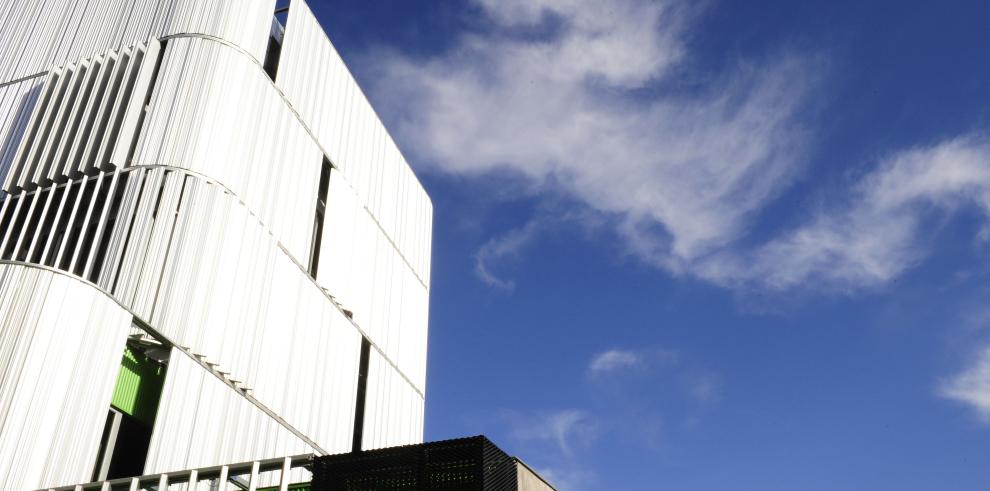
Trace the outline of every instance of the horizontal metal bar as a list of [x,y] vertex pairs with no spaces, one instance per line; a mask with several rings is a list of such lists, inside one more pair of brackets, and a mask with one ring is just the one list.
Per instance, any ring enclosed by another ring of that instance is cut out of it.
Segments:
[[157,487],[163,476],[167,478],[168,485],[187,483],[195,471],[197,481],[215,479],[225,475],[228,480],[232,477],[241,474],[249,474],[256,468],[259,473],[284,469],[285,464],[288,460],[291,468],[298,468],[308,466],[312,461],[315,454],[302,454],[293,456],[273,458],[253,461],[168,472],[134,477],[130,477],[65,486],[46,488],[50,491],[102,490],[107,486],[113,487],[130,485],[136,479],[141,489],[150,486]]

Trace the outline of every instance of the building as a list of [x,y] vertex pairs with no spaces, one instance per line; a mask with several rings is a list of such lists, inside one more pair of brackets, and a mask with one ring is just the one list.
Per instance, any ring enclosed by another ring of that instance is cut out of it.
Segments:
[[356,490],[403,491],[554,491],[553,487],[518,458],[509,456],[484,436],[464,438],[352,453],[315,457],[311,465],[313,470],[312,491],[347,491]]
[[326,455],[422,442],[433,205],[304,1],[282,6],[268,0],[9,0],[0,4],[0,304],[0,477],[0,489],[22,490],[305,454]]

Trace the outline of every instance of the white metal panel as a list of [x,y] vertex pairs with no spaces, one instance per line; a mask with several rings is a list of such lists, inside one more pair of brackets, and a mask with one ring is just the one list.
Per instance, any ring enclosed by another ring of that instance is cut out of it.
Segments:
[[339,309],[334,306],[304,278],[299,278],[297,268],[280,258],[275,264],[266,328],[260,335],[262,349],[256,362],[254,377],[268,382],[258,384],[254,394],[259,400],[269,401],[272,407],[330,452],[343,452],[349,450],[352,441],[361,337]]
[[180,343],[204,355],[290,423],[330,452],[346,450],[353,421],[360,334],[302,271],[285,256],[239,203],[216,187],[197,182],[189,182],[180,209],[180,226],[175,230],[170,259],[162,274],[162,284],[150,323]]
[[213,41],[193,38],[171,39],[166,51],[134,160],[134,165],[167,165],[188,169],[221,183],[239,197],[270,229],[299,262],[305,263],[310,253],[314,211],[322,154],[317,146],[261,69],[237,50]]
[[379,353],[372,351],[369,363],[369,368],[362,447],[365,450],[420,443],[423,441],[423,425],[424,399]]
[[362,207],[357,196],[338,172],[331,172],[327,209],[322,244],[318,282],[332,294],[342,307],[352,312],[354,320],[368,335],[370,339],[392,359],[421,392],[425,391],[428,308],[428,290],[394,247],[366,209]]
[[261,63],[264,58],[275,0],[7,0],[0,5],[0,56],[0,84],[34,74],[79,58],[85,58],[151,39],[176,34],[197,34],[215,37],[240,47]]
[[256,460],[284,455],[311,453],[315,450],[290,432],[277,421],[254,406],[232,388],[180,351],[173,349],[171,355],[144,473],[150,474],[199,467]]
[[[216,42],[199,39],[174,39],[165,56],[134,161],[137,165],[168,165],[186,168],[215,179],[237,195],[260,217],[298,262],[304,262],[309,255],[316,182],[319,165],[319,150],[262,72],[239,52]],[[358,250],[384,251],[390,262],[380,269],[374,259],[382,254],[372,254],[359,270],[349,277],[357,280],[375,275],[370,285],[387,286],[390,281],[377,278],[394,270],[388,249],[396,246],[367,207],[362,207],[377,231],[364,227],[371,238],[358,246]],[[21,147],[22,170],[11,174],[21,186],[33,180],[22,175],[56,177],[51,173],[34,171],[34,167],[59,167],[59,159],[54,165],[37,163],[39,152],[24,150],[49,145],[50,138],[25,139]],[[365,297],[361,302],[347,302],[358,315],[392,315],[400,310],[383,304],[373,305]],[[136,66],[124,52],[109,70],[96,59],[92,64],[101,66],[100,72],[120,72],[124,66]],[[356,192],[341,182],[341,174],[336,172],[334,194]],[[398,357],[385,338],[396,340],[396,336],[376,335],[376,342]],[[79,165],[80,170],[104,165],[101,160]],[[64,111],[56,110],[38,119],[55,119]],[[415,267],[399,251],[397,257],[415,272]],[[46,86],[53,87],[61,78],[55,73]],[[368,331],[378,331],[383,321],[368,325]],[[146,57],[139,72],[146,72],[149,63]],[[35,123],[50,133],[51,124]],[[144,94],[145,87],[134,87],[135,93]],[[325,229],[327,233],[335,233],[332,224]],[[138,77],[139,69],[133,68],[128,71]],[[106,91],[94,86],[94,95]],[[391,297],[374,296],[379,302]],[[327,213],[339,215],[331,206]],[[372,295],[371,288],[358,288]],[[114,104],[125,108],[135,104]],[[41,93],[66,91],[50,89]],[[80,138],[88,134],[83,127]],[[48,103],[53,107],[67,104]],[[416,279],[426,287],[421,277]]]
[[0,489],[11,490],[34,489],[60,483],[86,480],[90,478],[119,366],[127,333],[131,323],[131,315],[100,291],[77,280],[50,271],[5,264],[0,267],[0,415]]
[[290,9],[276,83],[315,135],[333,163],[340,169],[361,200],[424,284],[429,285],[429,277],[432,204],[419,182],[310,10],[303,0],[294,0]]
[[[82,263],[93,269],[89,276],[170,340],[205,357],[284,420],[328,451],[347,450],[355,401],[360,332],[285,252],[242,203],[219,186],[177,170],[138,168],[73,183],[25,192],[5,200],[0,219],[22,225],[9,228],[0,246],[3,259],[17,258],[45,264],[79,274],[83,272]],[[97,242],[85,248],[77,241],[62,241],[59,253],[22,255],[29,242],[50,243],[40,232],[77,229],[107,230],[102,239],[109,242],[99,267],[93,265]],[[49,210],[47,220],[62,224],[46,228],[40,219],[31,220],[49,201],[58,203],[58,211]],[[114,201],[97,197],[117,195]],[[116,206],[113,217],[106,209]]]
[[[373,447],[421,441],[432,207],[427,196],[302,0],[294,0],[278,80],[295,107],[290,107],[256,62],[264,55],[273,1],[216,0],[13,1],[0,5],[0,164],[8,167],[22,147],[15,192],[0,203],[0,259],[45,265],[92,281],[165,336],[215,365],[237,389],[182,354],[174,354],[149,462],[149,471],[249,459],[254,448],[263,456],[290,454],[302,435],[331,452],[348,450],[354,415],[358,355],[362,330],[374,343],[364,442]],[[327,213],[323,256],[330,275],[320,280],[354,315],[355,326],[300,266],[309,255],[322,146],[342,172],[334,171]],[[69,442],[48,426],[53,456],[16,461],[29,474],[42,466],[91,467],[96,447],[83,436]],[[151,52],[123,47],[164,34],[199,33],[224,39],[242,50],[211,39],[180,37],[170,39],[157,77],[149,76]],[[95,424],[88,408],[58,421],[62,426],[85,425],[86,431],[99,432],[109,399],[108,391]],[[116,342],[112,355],[76,368],[71,377],[93,377],[93,370],[116,370],[123,342]],[[31,295],[44,289],[0,277],[0,295],[9,284],[13,295]],[[81,305],[70,303],[40,307],[48,316],[78,315]],[[61,376],[51,397],[71,396],[82,381],[68,387]],[[29,426],[47,417],[24,411],[16,423]],[[76,344],[109,350],[99,336]],[[1,83],[55,67],[49,74],[21,81]],[[0,385],[0,403],[22,400],[4,392]],[[145,93],[153,87],[148,112],[142,116]],[[0,329],[0,354],[11,333]],[[142,133],[113,133],[117,125]]]
[[[293,263],[261,225],[236,198],[220,187],[181,173],[158,169],[148,172],[142,193],[117,285],[108,288],[164,335],[206,358],[261,401],[328,451],[346,450],[353,422],[360,334],[343,314],[298,266]],[[162,189],[157,212],[142,207],[156,200],[156,189]],[[129,179],[129,186],[141,186],[140,179]]]

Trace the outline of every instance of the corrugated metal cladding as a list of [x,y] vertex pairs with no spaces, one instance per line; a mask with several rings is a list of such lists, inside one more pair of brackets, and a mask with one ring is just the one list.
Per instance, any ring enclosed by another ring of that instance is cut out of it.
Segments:
[[310,253],[314,212],[322,155],[319,148],[260,68],[237,50],[214,41],[190,38],[169,40],[134,159],[134,165],[166,165],[188,169],[220,182],[247,204],[250,209],[266,223],[278,239],[300,263],[306,263]]
[[[0,449],[0,470],[21,480],[0,480],[0,489],[22,489],[89,479],[132,315],[174,344],[145,471],[165,471],[311,451],[344,452],[352,447],[362,335],[372,342],[363,431],[365,449],[422,441],[432,205],[421,187],[302,0],[292,1],[277,87],[262,68],[275,1],[166,0],[14,1],[0,5],[0,178],[0,260],[25,266],[0,265],[0,312],[13,312],[0,320]],[[337,167],[330,173],[316,280],[307,271],[314,245],[323,153]],[[49,302],[53,284],[70,291]],[[93,320],[102,306],[114,322]],[[55,327],[84,333],[53,337]],[[30,392],[44,385],[52,394]],[[16,363],[35,368],[15,372]]]
[[53,69],[48,74],[32,116],[29,121],[4,183],[4,190],[11,192],[35,187],[125,165],[128,160],[158,59],[159,42],[151,41]]
[[[330,452],[349,449],[355,402],[360,335],[343,313],[280,248],[272,236],[236,197],[221,187],[179,170],[134,168],[9,196],[0,207],[0,222],[8,232],[0,243],[0,259],[34,262],[83,276],[97,284],[172,341],[201,355],[254,394],[263,403]],[[57,239],[72,230],[91,230],[74,241]]]
[[[156,421],[145,472],[152,473],[214,465],[218,462],[233,463],[264,459],[273,456],[299,455],[316,451],[241,396],[235,390],[204,370],[201,366],[177,350],[173,349],[158,417]],[[305,470],[294,470],[293,481],[307,480],[309,476]],[[197,488],[204,491],[210,489],[208,481]]]
[[45,77],[37,77],[0,86],[0,175],[6,176],[22,141],[45,81]]
[[0,267],[0,477],[0,489],[9,490],[35,489],[72,481],[82,482],[90,478],[120,362],[120,357],[131,322],[131,315],[104,294],[77,280],[49,271],[2,263]]
[[362,449],[375,449],[423,442],[424,399],[408,384],[402,378],[398,371],[392,366],[377,352],[372,352],[369,365],[367,396],[365,408],[365,426],[362,445]]
[[191,33],[215,37],[240,47],[259,61],[264,59],[275,0],[61,0],[57,1],[25,0],[6,0],[0,6],[0,83],[8,82],[77,60],[167,35]]
[[359,197],[423,282],[429,284],[430,248],[432,229],[432,204],[404,158],[312,13],[303,0],[294,0],[289,13],[276,83],[313,132],[333,163],[343,171],[344,175]]
[[334,295],[337,301],[354,312],[354,319],[413,382],[421,392],[425,390],[428,310],[428,289],[415,275],[378,226],[371,215],[366,213],[354,191],[339,173],[331,173],[327,209],[332,211],[326,218],[318,281]]

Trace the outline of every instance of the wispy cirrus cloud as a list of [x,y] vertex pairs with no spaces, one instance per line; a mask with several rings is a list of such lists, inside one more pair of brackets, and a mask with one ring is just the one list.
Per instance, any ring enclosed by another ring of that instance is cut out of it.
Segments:
[[706,411],[712,410],[721,397],[721,381],[715,373],[684,357],[676,350],[658,347],[641,347],[633,349],[612,348],[591,355],[587,364],[589,399],[571,401],[570,405],[548,410],[500,410],[497,419],[499,428],[508,428],[508,438],[525,448],[544,477],[564,489],[601,489],[591,460],[594,452],[606,448],[635,446],[646,452],[654,452],[669,444],[667,422],[681,420],[697,427]]
[[570,457],[574,455],[574,445],[586,446],[599,436],[599,426],[596,420],[586,411],[578,409],[565,409],[546,413],[536,416],[530,416],[523,420],[517,417],[510,436],[521,440],[540,441],[553,444],[563,456]]
[[642,365],[643,360],[641,355],[632,351],[616,349],[609,349],[594,356],[591,361],[588,368],[589,373],[593,376],[599,376],[606,373],[621,369],[634,367]]
[[526,411],[502,410],[497,418],[499,429],[508,429],[508,440],[527,450],[522,456],[526,458],[526,463],[534,468],[546,480],[560,489],[597,489],[597,474],[588,463],[588,452],[600,443],[606,432],[598,415],[588,410],[575,408],[564,408],[545,411]]
[[797,228],[785,232],[751,251],[730,251],[710,257],[698,269],[702,276],[723,284],[750,284],[781,290],[809,283],[819,286],[848,289],[881,285],[895,278],[920,261],[930,252],[923,225],[933,216],[950,214],[968,206],[981,211],[985,222],[990,215],[990,138],[981,134],[971,134],[893,153],[881,159],[875,169],[855,183],[845,200],[825,207]]
[[631,369],[645,369],[658,366],[667,366],[677,364],[680,358],[676,351],[667,349],[630,349],[612,348],[600,352],[592,356],[587,367],[587,372],[591,378],[597,378],[609,374]]
[[522,228],[514,229],[500,237],[491,239],[483,245],[475,254],[475,275],[490,286],[511,291],[516,286],[513,280],[497,274],[494,270],[494,264],[509,258],[517,256],[538,234],[541,224],[538,220],[534,219],[526,223]]
[[990,424],[990,346],[985,346],[977,355],[969,366],[954,376],[940,384],[937,394],[964,404],[973,410],[983,423]]
[[[475,0],[478,9],[488,19],[490,28],[465,32],[449,50],[424,59],[394,53],[376,56],[377,73],[371,89],[393,122],[398,138],[415,160],[443,172],[478,177],[512,174],[534,189],[564,193],[609,219],[629,250],[671,271],[690,270],[698,259],[732,242],[743,232],[746,221],[792,179],[799,167],[806,135],[797,117],[806,95],[816,82],[814,60],[778,53],[766,60],[737,62],[706,78],[703,86],[685,88],[678,77],[693,58],[684,40],[697,14],[693,3],[684,1]],[[479,253],[480,259],[494,259],[511,251],[522,234],[485,245]],[[492,273],[488,261],[478,260],[478,276],[493,286],[507,287],[511,285]]]
[[[849,193],[799,219],[794,228],[772,231],[762,242],[746,236],[761,213],[802,171],[809,152],[809,131],[801,118],[822,80],[823,64],[815,55],[780,52],[729,64],[694,79],[702,81],[686,89],[681,81],[696,59],[687,42],[700,13],[693,3],[679,0],[618,0],[606,3],[577,0],[474,0],[488,27],[465,31],[448,50],[423,59],[392,52],[375,58],[379,71],[371,87],[406,150],[419,162],[441,172],[480,178],[509,174],[530,191],[564,193],[609,221],[626,249],[646,262],[676,274],[688,274],[728,287],[751,287],[779,291],[808,286],[847,290],[883,285],[924,259],[928,252],[920,228],[932,211],[949,213],[970,203],[986,208],[990,156],[985,137],[975,133],[911,148],[890,150],[871,173],[851,185]],[[476,256],[476,274],[491,286],[512,289],[513,282],[494,273],[495,264],[514,255],[537,234],[527,226],[484,244]]]

